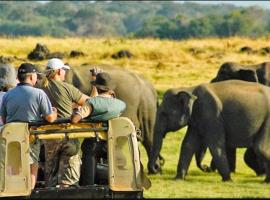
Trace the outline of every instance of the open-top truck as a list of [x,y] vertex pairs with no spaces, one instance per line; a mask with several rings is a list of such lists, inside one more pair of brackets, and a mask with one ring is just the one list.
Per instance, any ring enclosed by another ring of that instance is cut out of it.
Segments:
[[[32,199],[36,199],[49,198],[53,199],[62,198],[82,199],[101,198],[111,199],[116,198],[143,198],[143,190],[151,187],[151,183],[144,173],[142,165],[140,161],[140,157],[137,139],[136,130],[131,120],[125,117],[113,118],[107,122],[100,122],[96,123],[87,121],[83,121],[75,124],[70,123],[70,120],[60,119],[53,123],[40,122],[32,123],[27,123],[15,122],[6,124],[1,127],[0,133],[0,197]],[[31,183],[29,157],[29,144],[37,139],[44,140],[57,139],[88,138],[95,137],[101,140],[107,140],[107,161],[102,163],[98,163],[97,174],[100,174],[100,179],[105,179],[99,184],[84,186],[80,186],[64,188],[50,187],[45,187],[44,184],[38,183],[35,189],[31,191]]]

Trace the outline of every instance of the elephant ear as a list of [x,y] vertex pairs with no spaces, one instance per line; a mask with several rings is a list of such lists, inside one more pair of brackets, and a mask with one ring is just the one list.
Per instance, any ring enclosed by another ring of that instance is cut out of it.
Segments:
[[247,69],[240,69],[239,72],[239,76],[241,80],[252,82],[259,82],[258,79],[257,74],[255,70]]
[[197,98],[196,96],[190,93],[185,91],[182,91],[178,93],[177,96],[179,100],[180,104],[184,111],[185,115],[190,117],[192,113],[192,111],[193,105],[195,101]]

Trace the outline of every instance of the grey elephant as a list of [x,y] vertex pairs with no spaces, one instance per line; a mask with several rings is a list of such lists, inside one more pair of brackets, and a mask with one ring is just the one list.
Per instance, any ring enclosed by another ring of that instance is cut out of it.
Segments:
[[[212,79],[211,82],[220,82],[220,81],[236,79],[241,80],[252,82],[256,82],[260,83],[264,85],[270,86],[270,62],[265,62],[253,65],[242,65],[238,63],[232,62],[227,62],[221,65],[215,78]],[[257,175],[261,175],[265,173],[264,167],[259,158],[257,159],[252,148],[246,151],[244,155],[244,159],[246,163],[250,168],[254,170]],[[227,154],[229,161],[230,170],[233,172],[235,171],[236,152],[235,147],[231,149],[227,149]],[[201,166],[201,160],[203,159],[206,149],[202,148],[197,154],[198,154],[196,161],[198,166]],[[216,168],[214,163],[212,159],[210,167],[205,166],[201,169],[204,171],[214,171]]]
[[[211,82],[218,82],[226,80],[233,80],[231,79],[242,80],[252,82],[257,82],[269,86],[270,84],[270,62],[265,62],[253,65],[242,65],[238,63],[232,62],[226,62],[221,65],[217,73],[216,77],[211,80]],[[246,163],[250,168],[254,170],[257,175],[261,175],[264,174],[264,167],[256,157],[252,148],[246,151],[244,155],[244,159]],[[204,157],[206,151],[206,147],[202,147],[196,154],[196,162],[198,167],[203,171],[211,172],[216,170],[216,167],[212,159],[210,167],[201,164]],[[235,164],[236,160],[236,148],[227,148],[227,156],[229,163],[230,171],[234,173],[236,166]]]
[[187,173],[192,157],[199,149],[203,145],[209,148],[215,164],[219,173],[222,177],[223,181],[231,180],[229,167],[226,150],[228,148],[246,147],[253,148],[257,158],[261,158],[266,165],[266,182],[270,182],[270,105],[270,88],[263,85],[239,80],[229,80],[216,83],[201,84],[193,88],[183,89],[171,89],[166,92],[163,98],[163,101],[158,110],[154,132],[155,132],[153,146],[153,150],[148,164],[148,168],[155,169],[154,163],[157,158],[162,146],[162,140],[167,132],[179,130],[185,126],[189,126],[183,140],[177,168],[176,179],[184,179]]
[[[156,112],[158,104],[157,93],[155,89],[151,83],[145,79],[130,71],[116,66],[106,65],[82,65],[80,66],[72,66],[71,70],[69,70],[66,76],[66,81],[72,84],[84,93],[90,95],[92,88],[89,77],[91,72],[89,70],[95,67],[99,68],[109,73],[116,83],[116,87],[115,91],[117,98],[123,100],[126,104],[126,108],[122,116],[125,116],[131,119],[137,128],[139,128],[141,132],[140,140],[146,150],[149,159],[153,140],[153,130],[155,122]],[[163,164],[164,160],[160,154],[157,165]],[[39,66],[39,70],[43,71],[45,67]]]
[[264,85],[270,86],[270,62],[265,62],[253,65],[241,65],[237,63],[233,62],[227,62],[223,64],[220,67],[216,76],[211,82],[217,82],[227,80],[235,79],[253,82],[258,82]]

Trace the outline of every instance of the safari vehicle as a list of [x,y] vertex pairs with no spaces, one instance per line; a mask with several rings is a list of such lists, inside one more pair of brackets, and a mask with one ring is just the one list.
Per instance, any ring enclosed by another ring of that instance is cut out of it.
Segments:
[[[76,124],[71,124],[69,120],[62,119],[52,123],[41,122],[33,123],[21,123],[17,122],[9,123],[1,127],[0,148],[0,197],[11,197],[29,199],[33,199],[52,198],[50,199],[63,198],[81,199],[102,198],[110,199],[117,198],[143,198],[143,189],[151,187],[151,183],[144,174],[140,160],[136,132],[133,124],[128,118],[120,117],[105,122],[95,123],[87,121],[82,121]],[[36,188],[31,191],[29,155],[29,142],[38,139],[45,139],[84,138],[97,137],[103,140],[107,140],[108,147],[107,152],[107,162],[99,163],[98,165],[97,174],[100,174],[101,184],[97,184],[88,186],[81,186],[65,188],[47,187],[41,186],[44,184],[38,183]]]

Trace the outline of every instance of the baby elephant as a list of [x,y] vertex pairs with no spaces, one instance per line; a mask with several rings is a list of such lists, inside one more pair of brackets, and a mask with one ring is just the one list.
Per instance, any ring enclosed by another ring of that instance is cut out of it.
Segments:
[[197,151],[202,144],[208,147],[218,171],[221,176],[223,181],[231,180],[227,156],[225,149],[241,147],[253,148],[256,157],[261,159],[266,165],[266,182],[270,182],[270,88],[260,84],[238,80],[230,80],[214,83],[202,84],[192,88],[188,88],[180,90],[172,89],[166,92],[164,96],[157,115],[155,128],[155,132],[151,159],[148,164],[148,168],[152,168],[157,156],[160,151],[162,144],[162,140],[167,132],[178,130],[187,125],[188,129],[182,143],[176,178],[179,179],[184,179],[187,173],[192,157]]

